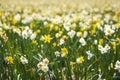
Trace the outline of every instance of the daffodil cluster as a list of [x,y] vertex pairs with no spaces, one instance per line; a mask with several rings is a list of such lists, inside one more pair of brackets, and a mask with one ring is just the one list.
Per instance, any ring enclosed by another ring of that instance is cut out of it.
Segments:
[[[38,3],[32,2],[28,4],[24,5],[20,1],[21,6],[14,5],[12,6],[6,5],[0,4],[0,80],[115,80],[120,79],[120,40],[120,11],[117,6],[111,5],[101,5],[104,7],[100,7],[93,5],[86,5],[84,9],[79,5],[79,1],[75,0],[76,1],[68,0],[62,0],[62,3],[58,1],[52,0],[48,1],[44,0],[40,0],[40,4]],[[36,4],[36,6],[33,4],[34,3]]]

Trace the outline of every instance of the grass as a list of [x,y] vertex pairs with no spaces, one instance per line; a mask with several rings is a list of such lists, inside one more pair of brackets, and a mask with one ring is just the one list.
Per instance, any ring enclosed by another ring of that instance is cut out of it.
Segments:
[[[66,1],[62,0],[63,1],[59,1],[50,0],[49,4],[47,0],[43,0],[39,1],[37,0],[33,1],[27,0],[23,2],[23,0],[17,1],[12,2],[7,0],[4,1],[2,0],[0,7],[1,8],[0,13],[0,80],[100,80],[120,80],[120,56],[119,58],[120,50],[119,52],[120,46],[120,19],[119,0],[110,0],[102,1],[98,0],[95,4],[94,0],[88,1],[90,0],[84,0],[86,1],[80,0],[81,1],[75,0],[74,2],[70,0]],[[116,4],[116,6],[113,5]]]

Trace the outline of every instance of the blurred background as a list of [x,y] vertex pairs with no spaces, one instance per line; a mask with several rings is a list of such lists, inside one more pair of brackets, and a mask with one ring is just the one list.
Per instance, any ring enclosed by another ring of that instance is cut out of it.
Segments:
[[96,6],[97,7],[101,8],[107,5],[111,5],[117,8],[118,9],[120,9],[120,0],[0,0],[1,9],[4,5],[4,7],[12,7],[17,6],[17,7],[21,6],[26,7],[28,8],[32,6],[33,7],[37,9],[43,8],[46,9],[50,9],[54,7],[52,6],[56,7],[60,7],[63,8],[68,7],[73,8],[77,7],[82,8],[86,8],[87,7],[88,8]]

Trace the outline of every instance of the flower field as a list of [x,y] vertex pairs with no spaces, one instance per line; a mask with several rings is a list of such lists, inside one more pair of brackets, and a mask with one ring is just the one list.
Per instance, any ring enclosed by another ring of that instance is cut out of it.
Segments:
[[76,1],[68,0],[33,0],[35,1],[29,0],[1,0],[0,5],[0,80],[120,80],[120,8],[119,10],[120,0],[96,0],[97,2],[94,0],[74,0]]

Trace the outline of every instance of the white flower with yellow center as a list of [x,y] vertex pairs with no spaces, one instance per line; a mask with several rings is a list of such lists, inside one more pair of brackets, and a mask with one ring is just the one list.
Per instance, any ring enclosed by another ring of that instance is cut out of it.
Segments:
[[43,62],[39,62],[37,65],[37,67],[41,70],[44,65],[44,63]]
[[22,57],[21,55],[20,60],[22,63],[23,64],[28,64],[28,60],[23,56]]
[[107,43],[104,48],[102,45],[98,45],[98,50],[100,50],[102,54],[107,53],[107,52],[110,48],[110,47]]
[[47,65],[43,65],[45,66],[42,66],[41,70],[44,72],[47,72],[49,69]]
[[60,52],[59,51],[55,51],[55,55],[56,57],[60,57]]
[[105,35],[107,36],[113,34],[115,31],[109,26],[111,25],[105,25],[104,30]]
[[44,60],[43,58],[43,63],[47,65],[49,64],[49,61],[46,57]]
[[44,59],[40,62],[37,64],[38,69],[44,72],[47,72],[49,70],[48,63],[49,65],[49,60],[46,58]]
[[118,70],[120,73],[120,61],[117,60],[115,66],[114,70],[115,69]]

